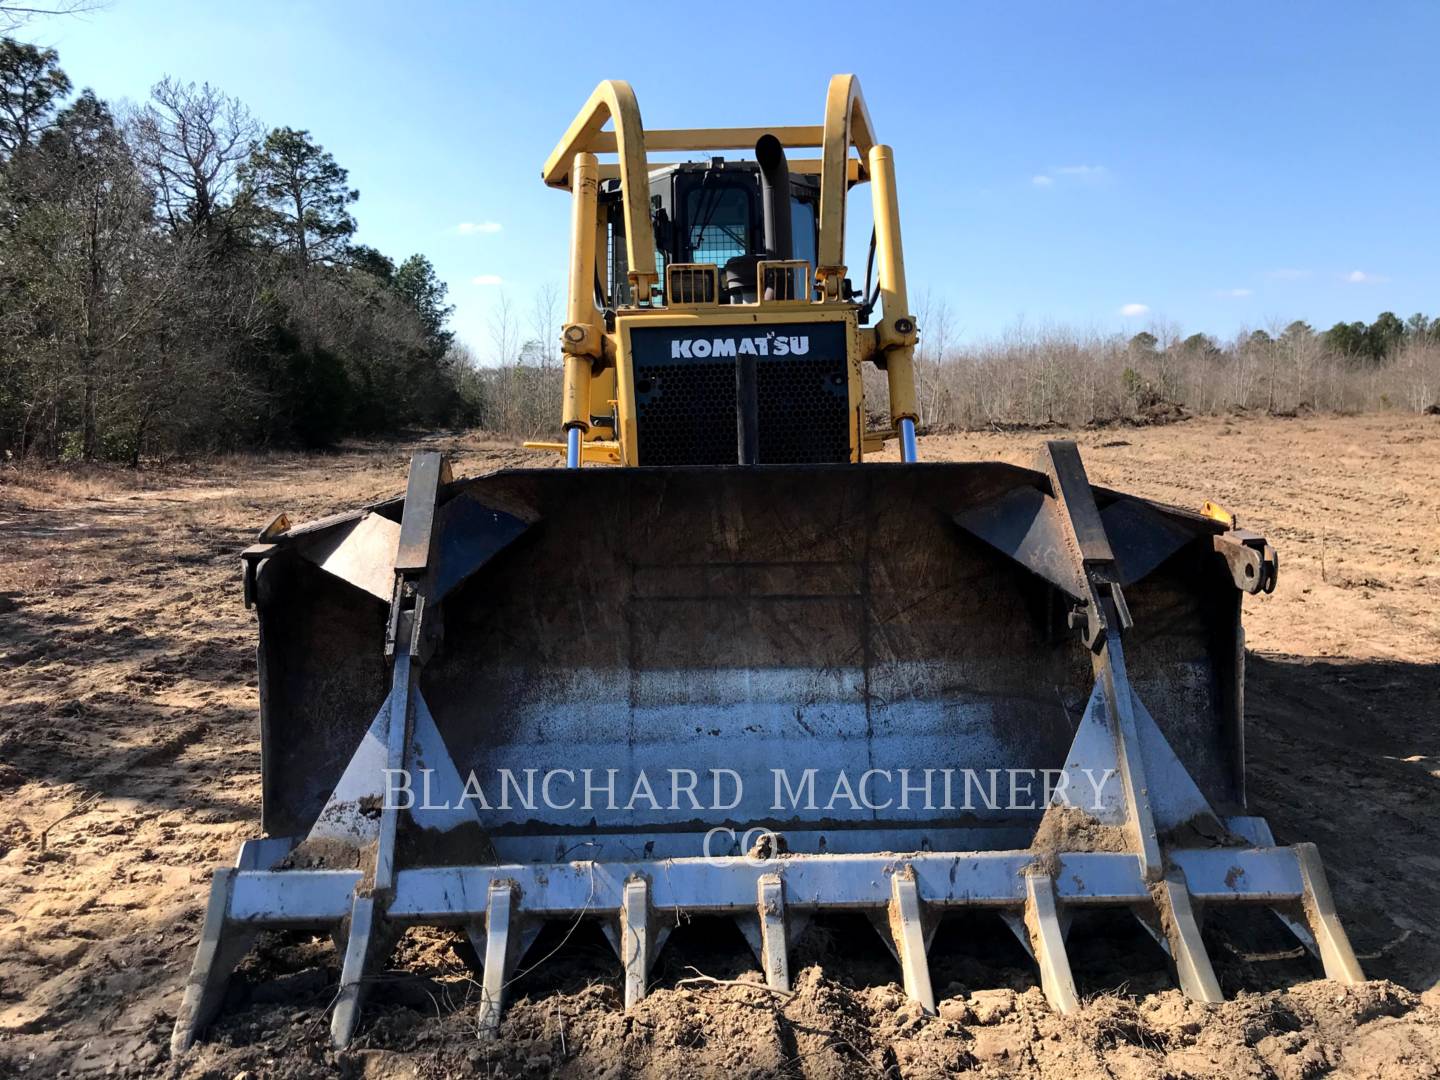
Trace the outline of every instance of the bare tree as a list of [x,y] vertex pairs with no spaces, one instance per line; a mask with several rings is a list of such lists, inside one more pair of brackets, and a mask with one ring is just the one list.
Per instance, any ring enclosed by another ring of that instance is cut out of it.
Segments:
[[15,3],[8,0],[0,0],[0,30],[7,31],[15,29],[38,17],[65,15],[81,15],[101,10],[108,5],[106,0],[50,0],[44,4]]
[[487,329],[490,339],[490,362],[498,366],[514,363],[518,356],[518,330],[512,303],[507,293],[501,291],[498,295],[497,301],[487,320]]
[[921,406],[922,420],[933,424],[942,413],[942,401],[947,392],[943,365],[948,355],[955,330],[947,303],[942,299],[937,301],[927,289],[921,296],[917,310],[916,321],[920,329],[919,343],[915,356],[915,372],[922,398]]
[[236,99],[206,85],[184,84],[167,77],[152,88],[150,102],[136,113],[132,122],[132,137],[139,160],[156,193],[158,210],[175,233],[193,232],[212,238],[225,200],[234,193],[238,171],[253,150],[262,131],[247,109]]
[[535,354],[542,366],[547,368],[555,366],[558,362],[560,291],[555,281],[547,281],[538,288],[533,300],[531,318],[531,329],[536,346]]

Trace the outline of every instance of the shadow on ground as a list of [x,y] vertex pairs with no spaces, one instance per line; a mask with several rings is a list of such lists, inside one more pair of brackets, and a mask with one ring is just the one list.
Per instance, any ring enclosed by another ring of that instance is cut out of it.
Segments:
[[1440,666],[1380,661],[1356,662],[1291,656],[1250,654],[1247,671],[1248,798],[1251,811],[1268,818],[1279,842],[1312,841],[1319,846],[1340,912],[1367,973],[1423,992],[1440,981],[1440,818],[1435,811],[1440,792],[1440,727],[1435,704],[1440,701]]

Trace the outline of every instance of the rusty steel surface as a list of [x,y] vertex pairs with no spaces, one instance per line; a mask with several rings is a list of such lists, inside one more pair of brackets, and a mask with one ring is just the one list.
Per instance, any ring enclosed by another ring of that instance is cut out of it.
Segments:
[[[1047,582],[955,524],[954,516],[1024,491],[1049,492],[1043,474],[998,463],[665,470],[507,471],[457,482],[444,492],[437,543],[446,551],[491,545],[494,521],[534,523],[469,577],[452,582],[443,606],[443,646],[421,674],[421,688],[461,775],[473,770],[492,793],[498,771],[615,770],[622,803],[639,771],[732,769],[743,779],[744,800],[723,813],[677,814],[669,807],[482,809],[482,824],[491,835],[697,831],[728,822],[804,829],[806,836],[880,826],[935,829],[1016,823],[1001,810],[893,809],[856,816],[775,805],[773,767],[817,768],[821,784],[841,770],[1060,768],[1094,683],[1088,659],[1065,628],[1063,596]],[[313,821],[388,690],[383,654],[384,603],[306,558],[298,547],[268,560],[260,576],[265,822],[270,833],[302,831]],[[1100,512],[1150,513],[1188,542],[1125,593],[1136,618],[1127,646],[1133,682],[1198,785],[1217,807],[1239,806],[1235,590],[1212,546],[1215,524],[1095,490]],[[303,547],[333,551],[314,536]]]

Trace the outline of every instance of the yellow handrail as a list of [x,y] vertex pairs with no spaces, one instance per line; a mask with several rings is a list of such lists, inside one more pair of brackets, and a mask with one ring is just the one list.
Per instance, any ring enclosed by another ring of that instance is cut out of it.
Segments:
[[655,266],[654,240],[649,211],[647,156],[644,130],[635,96],[629,84],[622,80],[605,80],[598,85],[548,158],[542,170],[542,178],[548,186],[570,188],[572,164],[576,153],[589,153],[607,120],[613,121],[616,150],[620,157],[622,195],[625,205],[626,250],[629,266],[628,276],[633,302],[647,307],[659,278]]
[[828,87],[823,139],[819,225],[819,244],[816,274],[824,300],[839,299],[844,273],[844,233],[849,147],[854,144],[863,160],[867,160],[874,141],[873,129],[857,77],[849,73],[832,76]]

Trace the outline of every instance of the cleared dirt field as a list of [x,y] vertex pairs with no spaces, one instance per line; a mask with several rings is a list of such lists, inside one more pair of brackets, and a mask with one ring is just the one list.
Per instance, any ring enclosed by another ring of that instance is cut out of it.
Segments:
[[[1094,481],[1189,508],[1215,498],[1269,538],[1282,554],[1279,590],[1247,601],[1249,801],[1282,841],[1317,841],[1342,915],[1372,983],[1348,990],[1318,980],[1292,947],[1221,936],[1210,943],[1230,1002],[1196,1006],[1171,989],[1162,958],[1133,927],[1077,925],[1071,948],[1081,992],[1094,997],[1078,1017],[1062,1020],[1047,1010],[1032,971],[998,923],[943,929],[932,962],[941,1015],[928,1020],[905,1001],[893,963],[866,926],[822,925],[800,949],[796,994],[781,1000],[757,986],[675,986],[693,967],[719,979],[759,981],[743,945],[697,924],[681,929],[657,966],[658,989],[629,1017],[618,1008],[619,971],[598,933],[542,940],[534,955],[552,954],[519,981],[498,1042],[476,1041],[473,973],[448,934],[412,931],[397,950],[395,975],[374,988],[357,1048],[339,1056],[327,1047],[326,1009],[339,974],[329,939],[273,936],[242,967],[223,1018],[182,1062],[168,1061],[168,1038],[202,917],[208,878],[258,826],[259,793],[253,622],[241,603],[237,554],[278,510],[299,521],[401,491],[410,447],[365,448],[323,457],[250,457],[144,473],[0,471],[0,1076],[179,1075],[187,1077],[540,1075],[931,1076],[971,1069],[988,1076],[1440,1076],[1440,416],[1213,420],[1075,433]],[[922,458],[1030,460],[1042,434],[925,437]],[[459,474],[550,460],[471,438],[427,441],[455,452]]]

